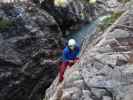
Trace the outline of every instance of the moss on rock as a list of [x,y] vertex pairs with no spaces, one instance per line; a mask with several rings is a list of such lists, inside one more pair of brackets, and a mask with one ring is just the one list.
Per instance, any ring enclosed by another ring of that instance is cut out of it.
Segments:
[[101,31],[105,31],[103,30],[108,29],[106,28],[110,26],[111,24],[112,26],[112,22],[113,23],[121,16],[122,12],[113,12],[111,16],[103,20],[102,26],[101,24],[100,27],[99,27]]
[[0,22],[0,30],[4,30],[10,28],[13,24],[13,22],[5,19],[3,19],[1,17]]

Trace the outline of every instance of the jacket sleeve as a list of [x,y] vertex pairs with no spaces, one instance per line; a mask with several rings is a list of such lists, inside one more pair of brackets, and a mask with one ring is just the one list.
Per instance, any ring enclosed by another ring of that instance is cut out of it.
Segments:
[[69,60],[68,56],[67,51],[64,50],[63,53],[63,60],[65,61],[69,61]]
[[79,57],[80,53],[80,47],[77,47],[77,55],[75,56]]

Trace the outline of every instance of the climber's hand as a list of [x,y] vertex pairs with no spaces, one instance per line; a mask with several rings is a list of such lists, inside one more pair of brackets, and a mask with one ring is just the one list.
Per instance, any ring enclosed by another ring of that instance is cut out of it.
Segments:
[[70,63],[74,63],[76,61],[72,60],[69,60]]
[[80,61],[81,60],[77,59],[76,58],[75,63],[79,63]]
[[75,59],[77,60],[74,60],[74,63],[79,63],[79,59]]

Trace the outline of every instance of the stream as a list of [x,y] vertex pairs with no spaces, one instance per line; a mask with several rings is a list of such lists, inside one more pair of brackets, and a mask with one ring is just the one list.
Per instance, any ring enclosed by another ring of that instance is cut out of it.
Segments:
[[95,34],[97,27],[102,21],[109,17],[111,17],[111,15],[109,14],[105,15],[104,15],[100,17],[99,17],[95,20],[88,24],[87,24],[81,28],[78,32],[70,32],[70,34],[71,35],[67,36],[67,40],[71,39],[72,38],[76,40],[77,42],[77,44],[82,45],[83,41],[87,38],[85,37],[89,37],[93,35],[94,34]]

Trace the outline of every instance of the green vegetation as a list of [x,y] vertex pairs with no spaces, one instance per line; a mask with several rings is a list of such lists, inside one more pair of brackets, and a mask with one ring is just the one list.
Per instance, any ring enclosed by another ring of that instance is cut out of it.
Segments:
[[13,24],[11,21],[4,19],[1,18],[0,21],[0,30],[4,30],[10,28]]
[[101,31],[103,31],[108,27],[111,25],[121,16],[122,12],[116,12],[118,13],[114,12],[113,12],[111,16],[103,20],[102,25],[99,26]]

